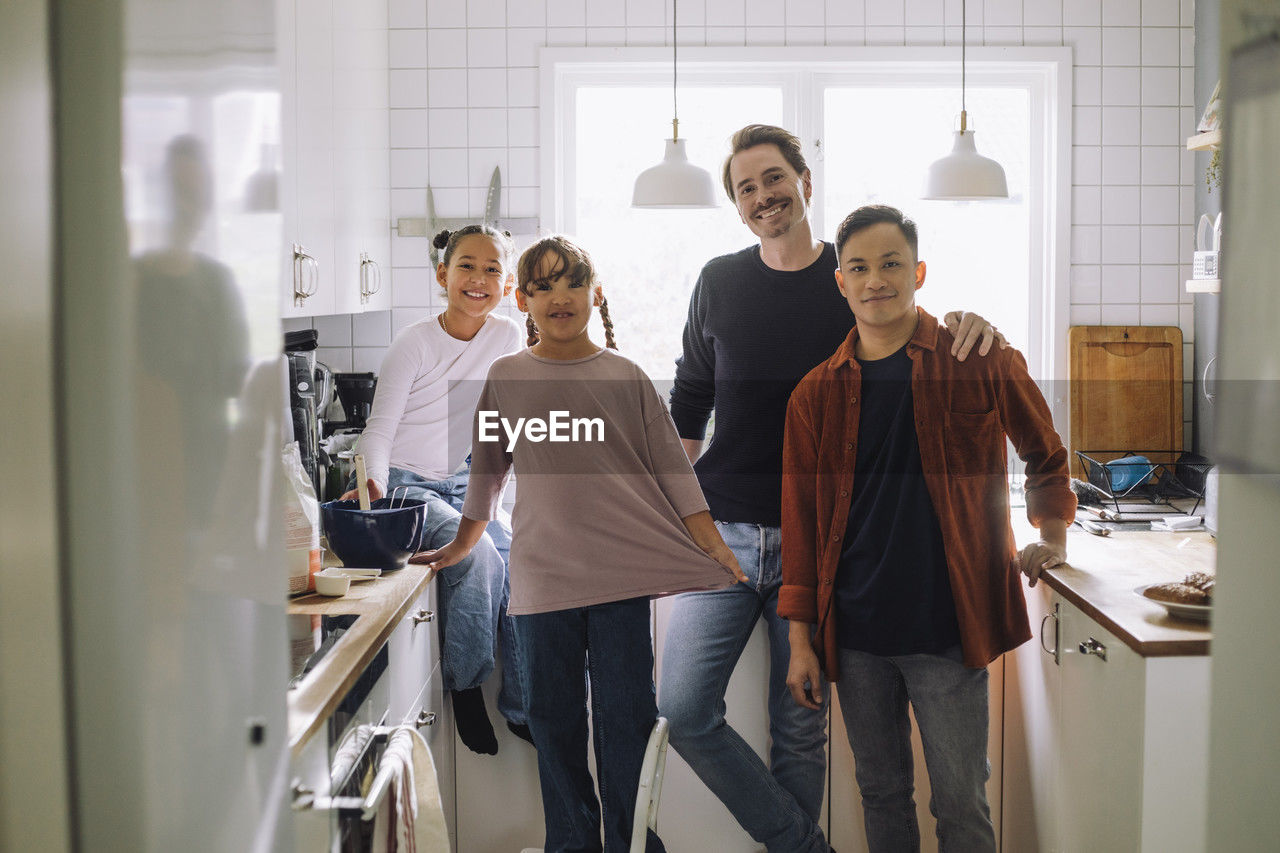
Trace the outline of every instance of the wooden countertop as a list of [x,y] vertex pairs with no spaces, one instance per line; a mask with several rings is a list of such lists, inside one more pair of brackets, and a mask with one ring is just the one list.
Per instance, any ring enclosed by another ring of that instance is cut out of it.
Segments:
[[353,685],[360,674],[386,642],[396,627],[434,575],[426,566],[411,564],[404,568],[370,581],[352,583],[348,593],[340,597],[326,597],[314,593],[290,600],[287,607],[287,615],[360,615],[353,625],[295,688],[289,691],[287,706],[289,747],[296,758],[308,740],[323,724]]
[[[1209,655],[1212,633],[1209,624],[1170,616],[1162,606],[1134,594],[1134,588],[1146,584],[1179,581],[1192,571],[1215,572],[1217,542],[1206,532],[1167,532],[1137,529],[1130,531],[1115,530],[1106,538],[1090,535],[1074,525],[1068,534],[1068,568],[1050,570],[1043,580],[1054,590],[1141,655],[1149,657]],[[1018,543],[1030,541],[1022,531],[1018,531]]]

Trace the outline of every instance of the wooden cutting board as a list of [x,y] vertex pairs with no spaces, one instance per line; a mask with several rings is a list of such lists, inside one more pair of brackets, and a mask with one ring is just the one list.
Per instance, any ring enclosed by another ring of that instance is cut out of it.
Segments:
[[1103,463],[1124,454],[1115,451],[1130,451],[1144,454],[1153,462],[1173,463],[1183,446],[1183,350],[1181,329],[1170,326],[1077,326],[1069,328],[1070,434],[1073,476],[1084,478],[1076,451],[1082,451]]

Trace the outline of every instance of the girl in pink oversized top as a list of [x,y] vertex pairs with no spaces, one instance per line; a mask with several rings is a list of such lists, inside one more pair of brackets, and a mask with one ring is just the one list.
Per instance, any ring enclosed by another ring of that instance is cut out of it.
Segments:
[[[528,316],[531,348],[496,360],[491,368],[478,405],[473,433],[471,482],[456,538],[442,548],[412,558],[440,569],[466,556],[495,512],[512,469],[520,480],[513,515],[510,608],[522,653],[530,727],[538,754],[548,849],[588,849],[598,843],[602,818],[606,850],[626,850],[629,844],[641,762],[657,714],[649,620],[649,598],[686,590],[722,587],[746,579],[718,532],[665,405],[641,368],[616,352],[608,310],[586,251],[557,235],[536,242],[519,259],[517,304]],[[602,806],[586,763],[588,674]],[[587,329],[593,305],[600,307],[609,350],[592,343]],[[647,851],[663,851],[659,838],[649,831]]]

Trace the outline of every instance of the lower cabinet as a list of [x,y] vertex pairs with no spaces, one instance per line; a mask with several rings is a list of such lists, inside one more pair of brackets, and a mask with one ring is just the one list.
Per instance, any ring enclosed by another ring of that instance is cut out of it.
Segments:
[[1032,611],[1040,613],[1041,637],[1011,655],[1011,699],[1019,705],[1018,725],[1006,731],[1005,778],[1025,783],[1006,785],[1002,847],[1005,851],[1204,851],[1206,847],[1209,657],[1143,657],[1057,593],[1033,593]]

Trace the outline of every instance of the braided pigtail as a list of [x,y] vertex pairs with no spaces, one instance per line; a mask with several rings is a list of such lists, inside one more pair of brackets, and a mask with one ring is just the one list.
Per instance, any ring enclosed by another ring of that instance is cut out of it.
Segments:
[[614,327],[609,312],[607,299],[602,294],[599,307],[599,311],[605,331],[606,343],[607,347],[616,350],[618,349],[614,335]]
[[528,335],[527,346],[532,347],[538,343],[540,338],[533,320],[532,316],[526,316],[526,326]]

